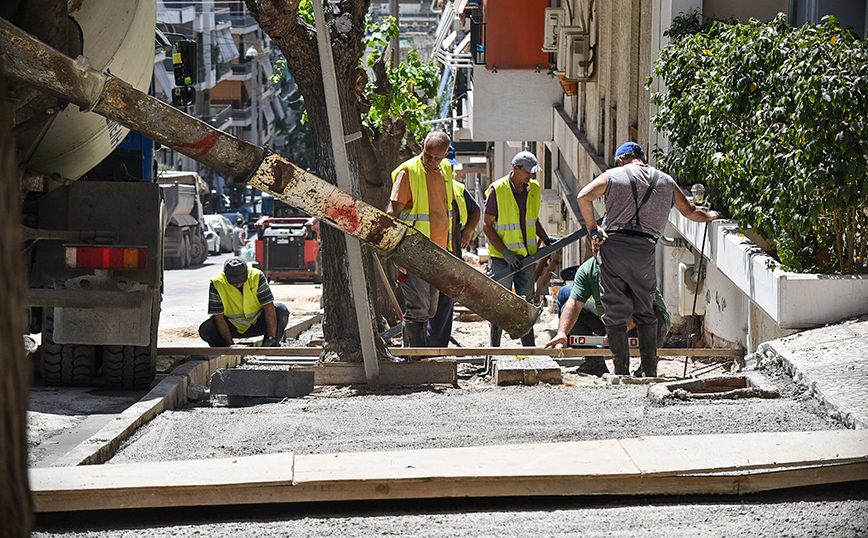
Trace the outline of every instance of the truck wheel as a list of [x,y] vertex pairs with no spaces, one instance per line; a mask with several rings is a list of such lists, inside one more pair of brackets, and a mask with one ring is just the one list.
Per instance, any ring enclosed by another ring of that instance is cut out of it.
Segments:
[[182,249],[180,255],[180,264],[182,269],[188,268],[190,265],[190,256],[191,252],[189,235],[184,235],[182,239]]
[[107,386],[114,388],[127,389],[148,389],[156,376],[157,348],[161,299],[159,294],[155,297],[152,308],[150,338],[151,346],[134,346],[108,345],[102,346],[102,377]]
[[191,265],[200,265],[204,262],[208,255],[207,244],[203,235],[199,234],[195,234],[191,239]]
[[102,376],[107,386],[122,389],[148,389],[156,376],[156,347],[107,345],[102,347]]
[[96,346],[79,344],[58,344],[53,341],[54,319],[54,308],[46,308],[44,314],[40,360],[40,373],[46,384],[54,386],[90,386],[95,376],[97,368]]

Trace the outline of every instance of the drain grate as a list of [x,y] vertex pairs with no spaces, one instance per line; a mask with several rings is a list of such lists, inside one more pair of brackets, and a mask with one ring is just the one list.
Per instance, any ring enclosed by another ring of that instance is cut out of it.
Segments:
[[750,372],[734,376],[717,376],[655,384],[648,388],[648,397],[658,403],[664,403],[668,400],[703,400],[749,398],[776,398],[780,396],[779,391],[763,376],[757,372]]

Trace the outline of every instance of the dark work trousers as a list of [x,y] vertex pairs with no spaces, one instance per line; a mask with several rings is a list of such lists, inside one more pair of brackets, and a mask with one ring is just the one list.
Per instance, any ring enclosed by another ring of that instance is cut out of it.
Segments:
[[430,347],[443,348],[449,346],[453,322],[453,308],[455,301],[446,294],[441,292],[439,296],[437,311],[435,315],[429,319],[427,329],[427,345]]
[[[224,347],[229,345],[220,334],[213,316],[200,325],[199,330],[200,337],[209,344],[210,347]],[[239,333],[235,325],[227,319],[227,323],[230,333],[233,338],[245,338],[257,336],[264,336],[266,333],[266,328],[265,313],[263,312],[255,323],[244,333]],[[277,340],[281,342],[289,319],[289,309],[282,303],[274,303],[277,321]]]
[[403,313],[403,319],[405,323],[411,323],[415,322],[427,324],[428,320],[435,315],[438,307],[438,301],[439,291],[426,281],[408,273],[406,278],[403,282],[399,282],[399,286],[403,294],[405,305]]
[[606,327],[626,325],[631,316],[637,325],[654,324],[657,320],[653,307],[653,295],[656,289],[655,249],[656,244],[643,237],[612,232],[601,246],[599,256],[602,300],[605,310],[603,321]]
[[[605,325],[597,313],[595,299],[589,299],[584,305],[576,322],[572,329],[568,334],[589,336],[593,335],[602,336],[606,335]],[[653,308],[657,321],[657,326],[658,342],[662,343],[669,331],[667,327],[664,312],[655,305]],[[570,297],[573,286],[568,285],[561,288],[556,299],[559,318],[562,312],[563,306]],[[629,336],[636,336],[636,330],[635,328],[629,332]]]

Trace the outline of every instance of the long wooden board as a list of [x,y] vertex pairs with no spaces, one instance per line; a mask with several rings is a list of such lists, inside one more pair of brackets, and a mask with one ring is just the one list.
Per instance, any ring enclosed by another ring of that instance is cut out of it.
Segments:
[[37,512],[317,501],[378,500],[409,498],[569,495],[738,494],[784,488],[868,479],[868,430],[837,430],[829,431],[680,436],[525,445],[452,448],[386,452],[297,455],[291,453],[208,460],[44,468],[30,469],[31,489]]
[[[434,348],[399,348],[393,347],[388,349],[394,356],[424,356],[455,357],[488,355],[497,356],[547,356],[556,358],[563,357],[612,356],[609,348],[570,348],[548,349],[537,347],[464,347]],[[158,349],[158,355],[199,356],[244,355],[303,357],[321,355],[322,349],[318,347],[224,347],[219,348],[197,347],[163,347]],[[657,356],[698,357],[744,357],[744,351],[735,349],[686,348],[660,348]],[[631,356],[639,356],[639,349],[631,349]]]

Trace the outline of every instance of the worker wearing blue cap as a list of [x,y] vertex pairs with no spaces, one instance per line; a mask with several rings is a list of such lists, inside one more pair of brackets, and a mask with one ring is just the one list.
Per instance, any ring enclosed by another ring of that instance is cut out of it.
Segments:
[[[617,149],[614,156],[617,166],[603,173],[582,189],[578,196],[579,207],[591,238],[595,253],[599,253],[601,292],[604,309],[603,320],[613,358],[615,375],[629,375],[629,352],[626,322],[632,317],[636,324],[641,360],[641,372],[646,377],[657,377],[657,318],[653,309],[653,300],[656,289],[655,249],[657,240],[663,233],[670,211],[673,206],[687,218],[697,222],[706,222],[721,217],[717,211],[705,211],[688,200],[672,177],[647,164],[644,149],[637,142],[626,142]],[[598,228],[594,212],[593,201],[605,195],[605,209],[604,223]]]

